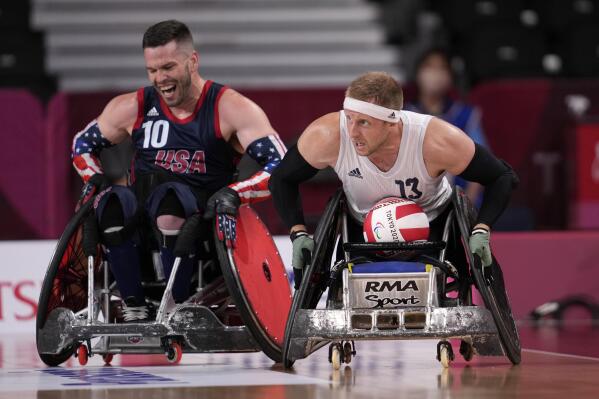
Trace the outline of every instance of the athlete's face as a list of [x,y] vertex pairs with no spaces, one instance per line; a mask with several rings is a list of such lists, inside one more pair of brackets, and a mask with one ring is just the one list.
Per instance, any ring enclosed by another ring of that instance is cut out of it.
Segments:
[[345,110],[345,114],[347,121],[348,132],[353,144],[354,148],[359,155],[364,156],[368,156],[377,151],[380,147],[386,143],[391,133],[393,124],[377,119],[365,114],[353,111]]
[[184,44],[178,44],[174,40],[162,46],[143,49],[147,73],[150,81],[165,101],[169,107],[176,107],[185,101],[190,94],[192,79],[192,74],[197,70],[198,64],[198,54],[191,47]]

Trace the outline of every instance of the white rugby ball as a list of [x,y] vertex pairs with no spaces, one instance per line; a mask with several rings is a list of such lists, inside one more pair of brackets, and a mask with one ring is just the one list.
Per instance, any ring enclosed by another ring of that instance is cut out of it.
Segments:
[[419,205],[412,201],[396,197],[388,197],[376,203],[367,215],[363,227],[364,238],[366,242],[407,242],[427,240],[429,235],[429,224],[427,216]]

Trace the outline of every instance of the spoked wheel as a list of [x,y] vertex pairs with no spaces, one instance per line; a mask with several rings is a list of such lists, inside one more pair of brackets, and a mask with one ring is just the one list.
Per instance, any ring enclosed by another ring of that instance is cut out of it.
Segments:
[[[57,354],[51,354],[39,353],[40,334],[48,316],[54,309],[61,308],[69,309],[75,313],[86,308],[87,304],[87,261],[81,245],[82,233],[82,225],[85,218],[91,212],[92,201],[89,201],[80,208],[69,222],[59,240],[43,281],[38,304],[38,311],[36,319],[36,341],[38,345],[38,352],[42,361],[49,366],[56,366],[67,360],[75,351],[78,343],[74,342]],[[97,271],[102,258],[98,255],[95,266]]]

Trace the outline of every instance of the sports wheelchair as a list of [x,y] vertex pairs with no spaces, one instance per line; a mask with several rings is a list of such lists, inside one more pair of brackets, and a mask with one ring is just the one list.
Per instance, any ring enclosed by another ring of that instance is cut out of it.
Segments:
[[[521,348],[518,334],[505,288],[501,268],[496,259],[490,267],[482,267],[480,258],[467,250],[470,232],[475,220],[476,212],[463,192],[457,187],[452,196],[440,241],[397,243],[376,243],[348,242],[348,221],[346,200],[343,191],[339,190],[329,202],[315,232],[315,247],[310,264],[306,267],[300,288],[294,297],[286,327],[283,354],[284,367],[291,368],[296,360],[304,358],[329,343],[329,360],[336,370],[343,363],[349,363],[356,352],[354,340],[401,339],[440,339],[437,348],[437,359],[447,368],[454,359],[454,352],[449,339],[461,339],[460,352],[467,362],[476,354],[483,356],[497,356],[506,355],[513,364],[521,363]],[[392,251],[409,256],[410,261],[372,261],[380,251]],[[475,306],[472,300],[472,286],[477,288],[486,307]],[[317,306],[327,288],[326,306],[323,310]]]
[[[157,252],[142,268],[145,275],[143,286],[147,302],[155,304],[157,309],[156,321],[144,323],[122,323],[120,296],[100,247],[92,205],[94,197],[80,205],[59,240],[43,281],[39,301],[36,325],[36,341],[38,353],[42,361],[49,366],[57,366],[74,355],[83,366],[93,354],[101,355],[106,364],[110,364],[115,354],[139,354],[164,353],[170,363],[178,363],[184,353],[249,352],[262,351],[275,362],[280,362],[285,324],[291,303],[291,291],[285,268],[270,234],[256,213],[248,206],[241,206],[237,222],[237,238],[235,249],[227,248],[217,237],[214,230],[212,242],[204,241],[198,250],[198,272],[192,283],[198,289],[184,304],[174,304],[171,292],[180,259],[176,259],[169,279],[160,281],[161,262]],[[199,215],[193,215],[198,220],[188,222],[187,238],[192,240],[199,223]]]

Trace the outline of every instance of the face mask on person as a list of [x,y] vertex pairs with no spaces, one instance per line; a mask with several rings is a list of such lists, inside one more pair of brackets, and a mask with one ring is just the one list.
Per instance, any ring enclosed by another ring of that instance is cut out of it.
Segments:
[[447,93],[451,86],[451,77],[447,70],[434,67],[423,67],[419,73],[418,80],[418,85],[421,93],[432,95],[443,95]]

